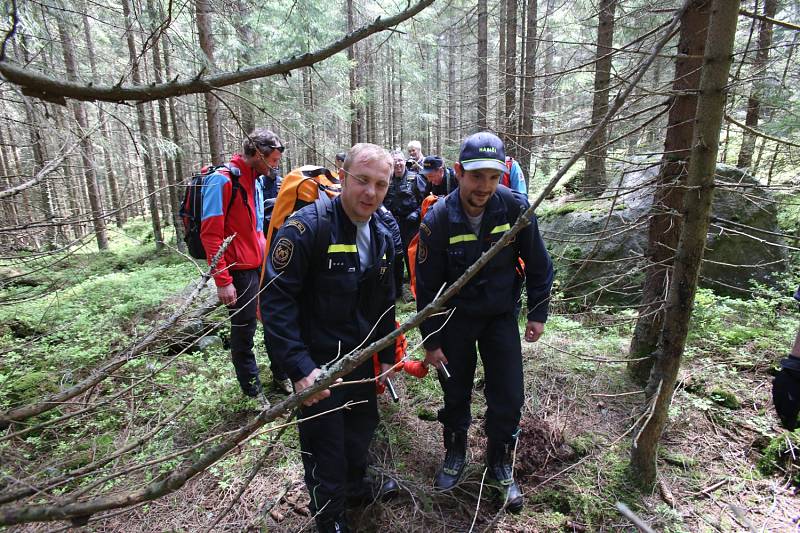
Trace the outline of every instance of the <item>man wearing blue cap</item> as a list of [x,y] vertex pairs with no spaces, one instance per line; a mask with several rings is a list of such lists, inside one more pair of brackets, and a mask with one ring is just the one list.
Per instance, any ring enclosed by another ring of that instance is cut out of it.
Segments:
[[[528,319],[525,330],[525,341],[534,342],[541,336],[548,313],[549,296],[553,278],[553,267],[538,230],[536,217],[447,303],[454,313],[447,321],[442,315],[429,318],[420,326],[426,352],[425,362],[437,368],[444,395],[444,406],[439,410],[438,419],[443,425],[446,455],[433,483],[438,490],[451,490],[459,481],[466,465],[467,431],[471,421],[470,406],[478,350],[484,366],[486,404],[485,428],[488,444],[485,458],[489,476],[499,488],[507,511],[518,512],[523,507],[523,495],[513,478],[512,463],[524,397],[520,334],[515,314],[516,300],[523,277],[527,283]],[[498,137],[487,131],[468,136],[461,148],[459,162],[454,166],[460,186],[431,208],[421,224],[416,273],[418,309],[422,309],[432,301],[443,285],[450,285],[504,234],[529,205],[526,197],[499,184],[499,180],[506,169],[504,145]]]

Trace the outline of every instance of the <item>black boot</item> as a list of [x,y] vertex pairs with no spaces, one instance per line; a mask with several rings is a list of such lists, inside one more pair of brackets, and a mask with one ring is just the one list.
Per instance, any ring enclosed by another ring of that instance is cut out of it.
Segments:
[[375,473],[374,475],[369,474],[365,475],[360,483],[354,484],[348,483],[346,491],[346,503],[349,508],[367,505],[377,501],[387,502],[395,498],[399,493],[399,485],[397,481],[388,475]]
[[345,514],[342,513],[334,517],[326,516],[317,516],[315,520],[317,527],[318,533],[348,533],[349,531]]
[[436,474],[434,482],[434,488],[438,490],[445,491],[452,489],[459,481],[464,471],[467,462],[466,458],[467,436],[466,432],[454,432],[444,428],[444,442],[446,453],[443,464]]
[[518,513],[522,509],[524,502],[523,495],[518,485],[513,478],[512,459],[511,455],[514,448],[514,441],[507,444],[503,444],[489,440],[486,455],[486,464],[488,471],[488,477],[495,482],[503,502],[503,507],[508,511],[512,513]]

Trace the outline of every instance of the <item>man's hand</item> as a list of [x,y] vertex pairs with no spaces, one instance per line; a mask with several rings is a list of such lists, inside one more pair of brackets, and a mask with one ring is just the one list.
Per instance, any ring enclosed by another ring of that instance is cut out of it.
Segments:
[[396,366],[392,364],[382,363],[380,365],[381,376],[383,376],[378,380],[385,385],[387,379],[394,379],[395,375],[394,367]]
[[236,290],[232,283],[223,287],[217,287],[217,291],[218,297],[221,303],[227,306],[235,305],[237,299],[237,295]]
[[424,361],[423,361],[425,365],[431,365],[437,369],[441,368],[442,363],[447,365],[448,361],[440,347],[436,349],[434,350],[426,350],[426,355]]
[[524,337],[527,342],[536,342],[541,336],[544,330],[544,323],[540,322],[532,321],[527,321],[526,328]]
[[[315,368],[310,374],[298,381],[294,382],[295,393],[299,393],[303,390],[310,387],[315,383],[316,379],[322,372],[320,368]],[[326,398],[330,397],[331,393],[329,389],[324,389],[312,395],[305,400],[304,399],[303,405],[310,406]],[[343,380],[339,378],[335,383],[339,383]]]

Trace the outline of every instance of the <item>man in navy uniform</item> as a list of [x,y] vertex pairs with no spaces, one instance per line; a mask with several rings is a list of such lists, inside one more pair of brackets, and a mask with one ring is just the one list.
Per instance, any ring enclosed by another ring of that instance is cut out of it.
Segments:
[[[533,343],[541,337],[548,312],[549,296],[553,278],[553,267],[538,230],[536,217],[447,303],[454,313],[446,323],[443,315],[428,318],[420,327],[426,353],[425,362],[437,368],[444,395],[444,405],[437,415],[444,429],[445,459],[433,483],[438,490],[450,490],[458,483],[466,465],[467,430],[471,422],[470,405],[478,349],[484,366],[486,404],[485,428],[488,444],[485,458],[489,476],[499,488],[507,511],[518,512],[523,507],[523,495],[513,478],[512,461],[524,397],[520,334],[514,312],[519,285],[522,281],[520,257],[524,262],[528,309],[525,340]],[[513,225],[519,214],[530,206],[526,197],[498,184],[505,169],[504,145],[498,137],[487,131],[468,136],[461,148],[459,162],[454,166],[460,186],[431,208],[421,224],[416,273],[418,309],[422,309],[432,301],[443,285],[452,284]]]
[[[269,352],[278,359],[299,392],[311,386],[326,365],[386,335],[395,329],[393,278],[392,266],[395,252],[392,237],[382,218],[376,215],[389,186],[393,162],[387,150],[373,144],[360,143],[351,148],[339,173],[342,184],[342,194],[332,201],[319,200],[293,214],[276,234],[271,248],[260,306]],[[368,449],[378,422],[375,382],[369,381],[361,384],[346,384],[322,391],[308,398],[301,409],[299,431],[306,483],[318,529],[323,533],[348,531],[345,514],[345,500],[372,493],[372,480],[366,476]],[[375,377],[371,358],[343,378],[347,382]],[[382,371],[390,371],[394,362],[394,345],[379,352]],[[348,402],[357,402],[346,409],[340,409]]]
[[[798,330],[793,346],[788,356],[780,361],[781,369],[773,381],[773,403],[783,426],[791,432],[800,426],[800,328]],[[800,304],[800,286],[794,294],[795,299]]]

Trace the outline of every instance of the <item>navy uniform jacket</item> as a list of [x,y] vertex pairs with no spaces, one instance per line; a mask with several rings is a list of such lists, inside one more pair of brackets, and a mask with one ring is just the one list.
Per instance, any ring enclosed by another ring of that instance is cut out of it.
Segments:
[[[506,207],[507,202],[518,202],[520,213],[530,206],[525,196],[498,185],[498,190],[487,203],[478,236],[473,232],[460,202],[458,189],[439,201],[427,213],[420,227],[420,241],[417,253],[416,284],[419,311],[430,303],[443,285],[453,283],[495,242],[499,240],[514,222],[516,211],[509,212]],[[518,255],[525,263],[525,274],[528,302],[528,321],[545,322],[548,314],[549,298],[554,273],[552,263],[538,230],[535,215],[531,223],[516,235],[515,240],[501,251],[447,303],[448,307],[457,308],[458,312],[476,316],[489,316],[514,311],[521,281],[516,271]],[[426,320],[420,327],[423,337],[431,335],[424,348],[432,350],[440,347],[439,333],[432,333],[442,326],[445,317],[440,315]]]
[[402,176],[396,177],[392,174],[387,192],[382,204],[390,211],[398,223],[403,225],[406,221],[411,222],[417,222],[418,218],[417,208],[418,208],[417,196],[415,192],[416,174],[406,170]]
[[[337,197],[328,207],[329,235],[320,235],[322,240],[315,240],[318,229],[324,230],[325,223],[318,224],[317,205],[312,204],[301,209],[289,217],[273,238],[265,279],[266,287],[260,296],[260,308],[268,351],[294,382],[308,375],[312,370],[386,335],[395,329],[392,264],[394,259],[394,247],[390,233],[379,217],[373,216],[369,222],[373,263],[361,274],[356,243],[356,227],[344,212]],[[394,345],[379,352],[381,362],[394,363]]]

